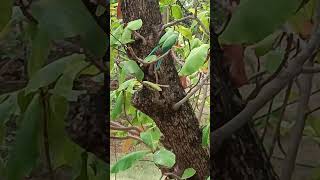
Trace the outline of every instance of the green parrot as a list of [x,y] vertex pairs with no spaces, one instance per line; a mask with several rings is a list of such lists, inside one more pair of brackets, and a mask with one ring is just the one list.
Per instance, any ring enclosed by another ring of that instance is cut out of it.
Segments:
[[[176,43],[178,39],[178,33],[173,31],[173,29],[169,29],[160,39],[156,47],[152,50],[148,56],[154,55],[157,50],[161,47],[161,54],[164,54],[172,48],[175,43],[176,45]],[[160,66],[162,62],[162,59],[159,59],[156,66],[156,70],[159,69]]]

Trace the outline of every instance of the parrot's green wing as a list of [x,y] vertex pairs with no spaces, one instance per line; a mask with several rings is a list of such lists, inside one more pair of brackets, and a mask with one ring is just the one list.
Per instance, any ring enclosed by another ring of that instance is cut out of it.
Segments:
[[161,48],[163,54],[170,50],[173,46],[174,45],[175,45],[178,39],[178,34],[176,33],[174,33],[166,39],[163,44]]
[[148,56],[154,55],[156,51],[160,48],[160,45],[157,45],[150,53]]
[[158,43],[160,45],[164,43],[167,38],[171,36],[174,32],[173,28],[170,28],[160,39]]
[[154,55],[155,53],[165,41],[165,40],[173,34],[174,34],[174,32],[172,28],[170,28],[160,39],[156,47],[152,50],[148,56]]
[[[177,41],[179,36],[178,33],[174,33],[173,31],[173,34],[172,34],[164,41],[162,46],[161,48],[162,54],[163,54],[170,50]],[[156,67],[156,69],[160,69],[159,68],[162,62],[162,59],[158,60]]]

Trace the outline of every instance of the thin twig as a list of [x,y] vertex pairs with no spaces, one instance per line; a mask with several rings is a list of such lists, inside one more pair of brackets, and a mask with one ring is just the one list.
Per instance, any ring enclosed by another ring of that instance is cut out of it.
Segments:
[[[18,3],[21,10],[23,14],[27,19],[33,23],[38,24],[38,22],[32,15],[29,11],[27,6],[24,5],[23,0],[19,0]],[[30,6],[30,5],[31,4],[27,5]]]
[[[261,119],[269,115],[268,114],[267,112],[266,114],[264,114],[255,118],[254,121]],[[298,99],[296,99],[292,101],[287,104],[287,106],[292,105],[298,102]],[[271,112],[272,113],[270,114],[275,113],[280,110],[282,106],[276,108]],[[315,92],[312,92],[311,96],[312,96],[320,92],[320,89],[317,90],[313,91]]]
[[[202,116],[205,103],[205,102],[207,98],[207,93],[209,85],[203,85],[205,86],[204,88],[203,97],[200,108],[199,113],[198,121],[199,120],[201,120],[201,116]],[[210,67],[209,69],[210,65],[209,63],[208,66],[208,74],[210,74]]]
[[128,135],[124,137],[110,136],[111,139],[124,140],[129,139],[133,139],[138,141],[144,143],[142,139],[136,136],[132,135]]
[[201,79],[202,75],[201,71],[199,74],[199,78],[195,85],[193,86],[191,85],[193,84],[189,85],[193,87],[191,87],[190,88],[187,93],[187,94],[192,91],[193,88],[197,87],[197,86],[199,83]]
[[261,142],[263,142],[267,131],[269,125],[269,121],[271,116],[273,103],[274,102],[274,98],[272,98],[272,100],[270,102],[267,115],[266,120],[266,124],[263,131],[261,138]]
[[[301,167],[310,168],[315,168],[318,166],[307,164],[297,162],[294,164]],[[276,156],[272,156],[273,159],[281,160],[285,160],[285,158]]]
[[209,31],[201,21],[198,17],[193,18],[195,19],[202,28],[205,33],[209,36],[210,36],[210,32]]
[[[297,119],[295,124],[292,130],[291,138],[288,147],[288,154],[283,162],[281,173],[280,178],[281,176],[281,180],[290,180],[295,166],[295,163],[299,146],[303,135],[303,131],[305,126],[305,120],[306,116],[305,116],[308,106],[312,85],[312,80],[313,74],[309,74],[305,75],[302,75],[301,80],[302,80],[301,84],[302,84],[300,91],[300,99],[297,111]],[[307,64],[311,66],[312,66],[313,62],[308,60]]]
[[140,129],[135,126],[126,127],[117,122],[111,121],[110,124],[111,126],[119,128],[123,128],[120,130],[132,130],[136,131],[140,133],[142,131]]
[[172,26],[182,22],[189,19],[193,19],[195,17],[193,15],[189,15],[189,16],[184,17],[180,19],[172,21],[162,26],[160,33],[161,32],[165,29]]
[[267,73],[267,71],[259,71],[261,72],[257,72],[252,75],[251,74],[251,78],[250,76],[248,80],[250,82],[259,78],[260,77],[261,77]]
[[183,66],[185,64],[182,62],[181,61],[175,54],[174,51],[170,51],[171,53],[172,58],[178,63]]
[[320,67],[319,66],[317,67],[303,67],[302,69],[302,73],[320,73]]
[[139,63],[144,64],[145,64],[144,60],[138,57],[135,53],[131,47],[126,48],[128,49],[133,58],[139,62]]
[[148,62],[143,61],[143,65],[147,65],[152,64],[160,60],[169,54],[171,50],[168,51],[160,56],[158,57],[156,57],[158,58],[152,61]]
[[318,107],[317,107],[311,110],[306,113],[306,116],[308,116],[313,113],[319,110],[320,110],[320,106]]
[[200,110],[198,118],[198,120],[201,120],[201,115],[202,117],[204,107],[207,97],[208,86],[207,84],[204,88],[203,97],[201,98],[203,98],[201,103]]
[[[231,120],[218,129],[211,133],[211,143],[217,145],[216,150],[214,151],[218,151],[219,147],[225,139],[229,137],[240,128],[242,128],[261,108],[277,94],[294,78],[301,73],[302,67],[305,62],[313,56],[314,52],[319,48],[320,44],[320,31],[319,24],[316,24],[314,31],[308,43],[294,60],[289,61],[287,68],[282,71],[278,76],[265,86],[252,101],[250,101],[244,109]],[[320,13],[320,5],[317,9],[317,13]],[[317,19],[320,19],[319,15]]]
[[135,36],[139,39],[141,39],[143,44],[143,45],[147,45],[147,41],[146,40],[141,34],[136,31],[133,31]]
[[[269,152],[269,160],[273,154],[274,149],[276,141],[278,141],[278,146],[280,143],[280,132],[282,120],[284,119],[284,117],[287,105],[290,96],[292,85],[293,85],[293,81],[292,80],[289,84],[285,94],[285,96],[281,110],[281,112],[280,117],[274,132],[272,141]],[[281,145],[279,146],[283,154],[285,155],[285,151],[283,149]]]
[[182,179],[177,175],[173,173],[167,172],[169,173],[164,173],[165,176],[172,176],[177,179],[180,180]]
[[173,110],[178,110],[180,106],[184,103],[195,93],[202,87],[205,82],[209,79],[210,75],[209,74],[205,76],[203,80],[199,83],[197,87],[195,88],[188,94],[182,99],[180,101],[173,105]]
[[285,52],[284,57],[282,61],[274,73],[268,77],[265,81],[251,92],[246,101],[248,102],[250,100],[256,97],[264,86],[270,82],[277,77],[283,68],[285,68],[286,65],[290,54],[290,50],[293,42],[293,34],[290,34],[287,38],[287,46]]

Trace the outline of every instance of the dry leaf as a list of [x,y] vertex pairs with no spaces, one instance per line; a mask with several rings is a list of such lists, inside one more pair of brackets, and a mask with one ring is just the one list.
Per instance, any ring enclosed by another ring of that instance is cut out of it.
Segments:
[[248,79],[245,71],[244,54],[244,52],[245,48],[241,45],[223,45],[223,47],[222,48],[224,53],[223,58],[224,64],[226,64],[230,66],[229,73],[230,78],[233,85],[237,88],[238,88],[248,83]]

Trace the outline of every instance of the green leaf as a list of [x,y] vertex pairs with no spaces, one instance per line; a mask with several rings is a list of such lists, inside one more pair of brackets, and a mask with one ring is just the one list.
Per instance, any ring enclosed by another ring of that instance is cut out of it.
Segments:
[[[27,68],[28,76],[31,77],[39,70],[40,70],[45,63],[49,54],[50,46],[50,41],[47,32],[46,32],[41,29],[37,27],[35,27],[36,29],[36,31],[33,38],[31,40],[31,53],[29,57],[27,63],[28,61]],[[35,26],[37,25],[32,25]]]
[[14,2],[13,0],[3,0],[1,1],[0,12],[0,33],[3,29],[9,22],[11,18],[12,13],[12,9]]
[[186,179],[191,177],[195,175],[196,171],[192,168],[188,168],[186,169],[185,169],[181,178],[182,179]]
[[[69,108],[69,104],[67,100],[63,97],[54,94],[49,98],[50,116],[48,123],[48,127],[49,141],[50,147],[52,154],[52,163],[54,167],[58,167],[64,164],[68,164],[71,162],[68,162],[68,158],[74,158],[74,155],[69,155],[72,153],[68,153],[74,149],[69,147],[72,146],[72,145],[64,129],[65,129],[66,123],[65,125],[65,121]],[[67,157],[70,156],[72,157]]]
[[22,123],[18,131],[15,144],[13,148],[9,154],[8,167],[8,179],[13,180],[21,180],[25,176],[29,174],[35,165],[38,158],[39,152],[39,143],[40,123],[42,112],[42,105],[40,101],[39,95],[35,95],[32,101],[28,107],[23,117]]
[[106,10],[107,9],[103,6],[102,5],[98,5],[95,13],[96,16],[100,16],[103,15],[103,14]]
[[280,1],[276,0],[245,0],[247,1],[242,1],[236,10],[233,14],[231,19],[227,27],[220,37],[221,43],[230,44],[242,44],[240,43],[252,44],[261,40],[273,32],[283,24],[287,19],[291,17],[297,8],[301,1],[302,0],[284,0]]
[[100,159],[93,155],[91,155],[89,160],[91,160],[90,164],[90,169],[94,176],[91,175],[89,179],[92,180],[109,180],[110,178],[110,168],[109,164],[106,163]]
[[281,63],[284,55],[284,52],[280,50],[273,50],[275,51],[270,51],[269,53],[264,56],[265,60],[267,61],[265,67],[268,72],[273,73],[275,72]]
[[320,119],[316,117],[312,116],[310,117],[309,117],[307,122],[311,124],[310,125],[315,132],[317,137],[318,136],[320,135]]
[[35,93],[26,94],[25,90],[23,88],[17,95],[17,102],[20,109],[20,112],[21,114],[25,112],[33,98],[35,94]]
[[75,60],[84,58],[84,55],[76,54],[72,54],[74,55],[67,56],[53,62],[44,67],[35,73],[33,77],[30,80],[26,88],[26,92],[27,94],[36,90],[42,87],[44,87],[52,83],[63,73],[65,68],[67,64]]
[[126,44],[134,41],[135,40],[131,39],[132,33],[132,31],[140,29],[142,26],[142,21],[143,20],[139,19],[137,20],[136,20],[129,22],[127,26],[125,28],[122,33],[121,40],[120,38],[121,43]]
[[75,59],[66,66],[62,76],[60,77],[55,86],[55,87],[52,92],[65,98],[70,101],[76,101],[72,95],[72,90],[74,82],[75,79],[79,72],[87,66],[90,64],[84,60],[86,59],[82,58],[78,58],[80,59]]
[[150,129],[144,132],[140,133],[140,136],[141,138],[152,150],[156,148],[158,142],[160,137],[160,132],[153,128],[151,129]]
[[140,111],[138,111],[137,118],[137,120],[140,122],[138,123],[139,125],[143,124],[147,124],[150,123],[148,124],[154,123],[153,119],[148,116]]
[[91,76],[96,75],[101,73],[99,69],[98,70],[97,66],[93,65],[91,65],[81,71],[81,74],[84,75],[89,75]]
[[152,135],[150,131],[148,131],[140,133],[140,136],[144,143],[146,143],[150,148],[154,149],[153,140]]
[[[111,32],[112,35],[110,35],[110,46],[116,45],[120,45],[122,42],[120,44],[119,40],[121,39],[123,31],[123,26],[119,26],[117,29]],[[131,36],[130,37],[131,39]]]
[[136,19],[138,20],[130,21],[126,27],[127,28],[131,30],[132,31],[134,31],[140,29],[142,26],[142,20],[140,19]]
[[264,39],[256,44],[254,46],[255,55],[258,57],[262,56],[269,52],[271,49],[273,44],[276,39],[276,38],[280,33],[280,31],[276,33],[274,33],[268,36]]
[[209,47],[209,45],[208,44],[204,44],[199,47],[192,50],[186,60],[186,62],[179,73],[180,76],[187,76],[192,74],[198,70],[204,63],[205,62]]
[[[206,29],[209,30],[209,24],[210,18],[208,14],[210,13],[208,11],[204,11],[200,13],[199,13],[198,17]],[[200,28],[203,32],[204,31],[201,25]]]
[[124,69],[127,74],[131,74],[132,75],[138,79],[140,81],[144,78],[144,74],[143,72],[135,61],[129,60],[131,61],[127,61],[120,63],[122,64]]
[[120,84],[118,89],[116,90],[120,91],[127,90],[127,88],[132,87],[137,83],[139,83],[134,79],[130,79]]
[[77,35],[85,35],[84,39],[91,37],[90,35],[86,36],[85,34],[95,31],[98,32],[100,27],[98,25],[95,21],[93,17],[90,13],[85,6],[82,1],[74,0],[67,0],[69,1],[61,0],[44,0],[40,1],[36,1],[31,4],[31,11],[32,15],[36,18],[39,23],[39,27],[44,30],[48,32],[50,38],[55,40],[56,39],[61,39],[69,37],[73,37]]
[[190,47],[191,50],[200,46],[203,44],[199,38],[194,38],[193,40],[192,38],[190,45],[191,43],[191,49]]
[[157,84],[147,81],[143,81],[143,83],[154,89],[158,91],[162,91],[161,87]]
[[173,3],[177,0],[160,0],[160,3],[164,5],[168,5]]
[[113,165],[111,169],[111,173],[117,173],[121,171],[127,170],[128,169],[137,161],[145,157],[149,152],[150,151],[137,151],[128,154],[124,156]]
[[183,17],[183,15],[181,7],[178,5],[175,4],[171,6],[171,9],[172,15],[174,18],[175,19],[179,19]]
[[8,36],[12,31],[13,25],[13,21],[9,21],[2,29],[2,31],[0,28],[0,40],[3,40],[8,37]]
[[153,158],[153,159],[156,164],[165,166],[169,168],[173,167],[175,163],[175,154],[170,151],[167,150],[163,148],[158,151],[154,153]]
[[16,109],[15,110],[15,106],[17,99],[17,94],[15,93],[13,94],[8,96],[6,100],[0,103],[0,124],[3,124],[10,116],[11,115],[13,114]]
[[113,120],[117,118],[120,114],[122,111],[123,104],[124,102],[124,98],[123,91],[121,91],[117,98],[116,103],[112,111],[111,112],[111,119]]
[[181,25],[179,27],[178,25],[178,30],[182,35],[183,36],[188,39],[191,40],[192,38],[192,33],[190,28],[185,27]]
[[83,152],[81,155],[82,162],[80,174],[79,175],[75,180],[89,180],[88,175],[87,168],[88,156],[87,152]]
[[132,31],[129,29],[125,28],[123,32],[120,40],[122,44],[126,44],[134,41],[135,40],[131,39]]
[[99,27],[95,26],[91,26],[93,27],[88,27],[81,36],[81,44],[84,48],[89,50],[96,58],[102,58],[104,55],[106,51],[108,43],[108,37],[106,33]]
[[210,132],[210,122],[209,124],[204,127],[206,128],[203,128],[202,133],[202,146],[208,147],[209,145],[210,140],[209,142]]

